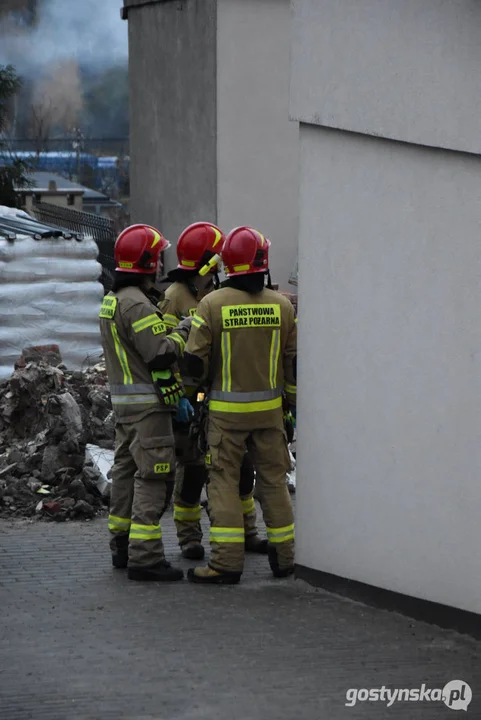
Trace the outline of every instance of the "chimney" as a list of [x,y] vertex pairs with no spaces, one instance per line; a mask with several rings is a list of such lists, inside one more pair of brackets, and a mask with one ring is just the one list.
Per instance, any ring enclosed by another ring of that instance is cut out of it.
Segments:
[[57,185],[55,180],[50,180],[48,184],[48,188],[49,192],[57,192]]

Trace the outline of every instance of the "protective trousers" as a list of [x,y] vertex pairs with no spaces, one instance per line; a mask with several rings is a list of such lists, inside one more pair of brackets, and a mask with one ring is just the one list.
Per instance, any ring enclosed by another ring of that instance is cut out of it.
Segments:
[[[203,536],[201,525],[201,513],[202,509],[200,503],[202,490],[208,479],[208,474],[205,463],[205,459],[196,448],[192,448],[187,429],[180,428],[175,430],[175,439],[177,459],[174,496],[174,516],[179,544],[181,548],[188,544],[201,543]],[[241,468],[238,490],[242,504],[245,538],[257,537],[257,517],[253,491],[254,487],[254,468],[249,456],[245,454]]]
[[230,424],[211,416],[209,420],[208,441],[209,448],[206,459],[209,470],[208,499],[211,524],[210,534],[211,552],[209,566],[216,571],[238,573],[243,571],[245,537],[242,502],[239,496],[239,474],[246,448],[256,468],[256,486],[263,513],[269,545],[276,549],[276,563],[280,569],[293,567],[294,559],[294,519],[291,501],[286,484],[286,472],[291,468],[286,436],[282,426],[250,431],[233,429]]
[[165,559],[160,520],[168,505],[173,492],[175,464],[175,450],[171,416],[169,413],[155,412],[132,424],[116,424],[116,445],[113,469],[109,520],[108,525],[111,536],[110,548],[114,554],[121,548],[128,545],[128,567],[150,567]]

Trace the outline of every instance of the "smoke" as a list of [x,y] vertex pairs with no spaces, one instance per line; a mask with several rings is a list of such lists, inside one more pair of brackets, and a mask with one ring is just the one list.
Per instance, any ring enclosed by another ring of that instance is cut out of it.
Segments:
[[26,13],[21,3],[17,4],[20,9],[9,12],[3,22],[0,32],[0,64],[13,64],[19,73],[28,77],[35,76],[39,72],[43,74],[48,66],[58,66],[64,61],[74,59],[80,67],[92,70],[103,70],[107,68],[126,64],[128,51],[127,42],[127,23],[120,19],[120,0],[37,0],[35,13]]

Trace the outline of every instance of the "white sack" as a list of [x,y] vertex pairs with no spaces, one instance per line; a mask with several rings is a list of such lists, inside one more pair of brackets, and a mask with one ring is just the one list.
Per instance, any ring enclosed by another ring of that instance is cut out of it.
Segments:
[[[81,369],[86,361],[95,361],[101,353],[98,314],[103,295],[103,288],[98,279],[101,273],[101,266],[97,261],[98,247],[91,237],[79,242],[62,238],[35,240],[29,236],[18,236],[13,243],[0,238],[0,380],[10,376],[15,362],[20,356],[24,347],[53,344],[58,345],[64,362],[70,370]],[[6,216],[11,209],[0,208],[0,215]]]

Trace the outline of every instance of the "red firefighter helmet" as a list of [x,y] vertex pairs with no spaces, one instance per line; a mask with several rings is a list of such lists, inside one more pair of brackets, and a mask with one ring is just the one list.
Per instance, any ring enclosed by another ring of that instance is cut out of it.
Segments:
[[117,238],[114,249],[114,255],[116,263],[116,271],[143,274],[152,274],[156,273],[160,260],[160,254],[171,245],[156,228],[142,224],[136,224],[125,229]]
[[258,273],[266,273],[269,268],[268,258],[269,248],[271,244],[269,240],[256,230],[248,227],[238,227],[231,231],[227,237],[223,247],[222,258],[225,268],[226,273],[228,277]]
[[180,235],[177,245],[178,269],[189,270],[196,270],[199,274],[204,275],[215,270],[220,260],[220,254],[225,241],[225,237],[221,230],[216,226],[210,223],[202,222],[197,222],[187,227]]

